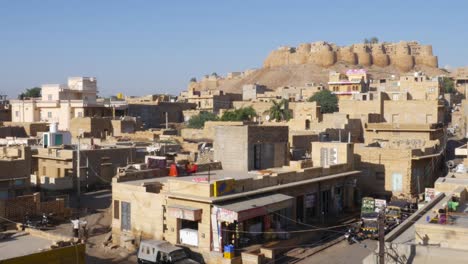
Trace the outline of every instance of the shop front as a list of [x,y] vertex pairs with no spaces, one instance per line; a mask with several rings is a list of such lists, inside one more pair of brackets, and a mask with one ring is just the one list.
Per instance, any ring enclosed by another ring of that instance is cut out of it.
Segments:
[[287,219],[291,219],[294,205],[294,198],[290,196],[278,193],[265,196],[257,197],[248,200],[236,201],[228,203],[214,205],[212,211],[212,218],[213,250],[221,252],[225,245],[234,245],[235,248],[242,248],[254,244],[259,244],[278,239],[287,239],[288,237],[285,232],[292,223]]
[[172,205],[167,207],[167,216],[177,219],[177,226],[181,228],[178,230],[179,234],[179,239],[178,243],[197,247],[199,246],[199,239],[198,230],[199,230],[198,226],[201,219],[202,209],[179,205]]

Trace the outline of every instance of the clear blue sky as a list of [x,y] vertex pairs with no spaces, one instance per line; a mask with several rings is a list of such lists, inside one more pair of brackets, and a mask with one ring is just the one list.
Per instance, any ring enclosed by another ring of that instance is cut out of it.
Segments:
[[96,0],[92,1],[56,0],[0,0],[0,91],[8,94],[11,98],[26,88],[48,83],[65,83],[67,76],[97,76],[101,95],[105,97],[120,91],[126,94],[140,95],[154,93],[171,93],[176,94],[185,89],[189,79],[214,72],[221,74],[260,66],[269,52],[279,46],[324,40],[344,45],[362,41],[366,37],[376,36],[382,41],[417,40],[425,44],[432,44],[434,53],[439,56],[439,65],[462,66],[468,64],[468,42],[466,13],[468,1],[375,1],[332,1],[328,0],[314,1],[254,1],[184,1]]

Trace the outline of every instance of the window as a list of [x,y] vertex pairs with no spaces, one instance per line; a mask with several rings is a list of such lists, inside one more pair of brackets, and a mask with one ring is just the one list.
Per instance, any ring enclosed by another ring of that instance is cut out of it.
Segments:
[[83,116],[83,112],[78,112],[78,117],[82,117]]
[[52,112],[48,112],[47,115],[48,118],[52,118]]
[[15,111],[15,117],[19,117],[19,111]]
[[127,202],[121,202],[121,229],[124,230],[131,230],[131,204]]
[[43,166],[43,168],[42,172],[43,176],[45,176],[47,172],[46,166]]
[[52,95],[50,94],[49,93],[48,98],[49,101],[52,100]]
[[119,219],[120,213],[119,211],[120,207],[119,202],[118,200],[114,200],[114,219]]
[[25,184],[25,180],[23,179],[17,179],[16,181],[15,179],[14,185],[17,186],[21,186]]

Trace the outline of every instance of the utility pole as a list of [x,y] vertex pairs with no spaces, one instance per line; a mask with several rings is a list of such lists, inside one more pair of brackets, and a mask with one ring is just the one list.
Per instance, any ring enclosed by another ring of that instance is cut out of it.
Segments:
[[80,179],[81,173],[81,165],[80,160],[81,162],[80,155],[80,143],[81,135],[78,135],[78,139],[77,154],[77,194],[78,208],[80,207],[80,203],[81,185]]
[[385,213],[385,206],[379,213],[378,225],[379,245],[379,260],[378,264],[384,264],[385,262],[385,226],[384,219],[385,221],[385,216],[384,211]]

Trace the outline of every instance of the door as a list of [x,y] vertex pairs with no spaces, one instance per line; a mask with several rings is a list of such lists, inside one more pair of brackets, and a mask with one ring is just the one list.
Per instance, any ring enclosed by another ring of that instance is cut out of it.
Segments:
[[121,202],[121,229],[124,230],[131,230],[131,204],[127,202]]
[[262,149],[261,148],[261,144],[254,144],[254,169],[257,170],[261,169],[261,160],[262,156],[261,153]]
[[296,217],[300,222],[304,222],[304,197],[303,195],[296,197]]
[[331,196],[331,190],[321,191],[322,198],[321,196],[321,205],[322,209],[321,211],[324,216],[326,216],[329,212],[330,208]]
[[63,135],[61,134],[56,134],[55,137],[55,145],[62,145],[63,143]]
[[392,176],[392,191],[395,192],[402,192],[402,174],[400,173],[393,173]]

